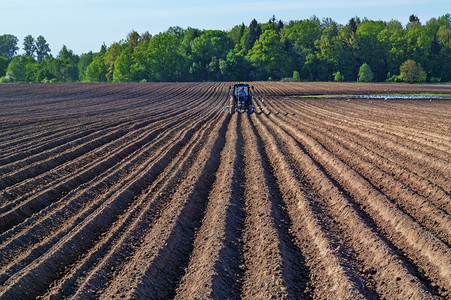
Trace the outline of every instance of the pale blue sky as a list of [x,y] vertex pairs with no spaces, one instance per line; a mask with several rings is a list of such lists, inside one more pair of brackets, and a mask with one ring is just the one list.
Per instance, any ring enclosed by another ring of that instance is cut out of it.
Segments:
[[395,19],[406,25],[411,14],[417,15],[423,25],[432,17],[438,17],[451,12],[451,0],[346,0],[342,1],[324,0],[308,0],[254,1],[240,0],[218,1],[194,0],[190,1],[170,0],[149,1],[141,0],[74,0],[70,1],[58,0],[22,0],[10,1],[0,0],[2,21],[0,34],[13,34],[19,38],[20,54],[23,46],[23,38],[30,33],[35,38],[40,35],[44,36],[49,44],[53,55],[57,55],[64,44],[78,54],[99,50],[103,42],[108,46],[124,38],[132,29],[140,33],[147,31],[154,35],[166,30],[171,26],[190,27],[202,29],[214,29],[229,30],[235,25],[244,23],[248,26],[253,17],[259,22],[266,22],[274,15],[283,21],[307,19],[314,15],[321,19],[329,17],[341,24],[345,24],[353,17],[387,21]]

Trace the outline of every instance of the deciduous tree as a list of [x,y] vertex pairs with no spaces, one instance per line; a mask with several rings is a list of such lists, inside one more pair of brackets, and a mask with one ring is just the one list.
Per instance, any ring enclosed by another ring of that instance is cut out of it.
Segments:
[[17,46],[18,40],[19,39],[15,36],[10,34],[7,34],[0,36],[0,56],[8,58],[10,62],[14,57],[19,49]]
[[36,40],[36,53],[37,59],[39,62],[43,60],[45,57],[49,55],[51,50],[50,51],[49,45],[46,40],[42,35],[39,35]]
[[248,56],[253,65],[261,71],[263,72],[258,74],[267,78],[257,78],[266,80],[269,76],[275,79],[280,79],[288,75],[287,72],[288,57],[286,52],[284,52],[279,35],[273,30],[266,30],[255,43]]
[[425,81],[427,76],[426,73],[421,66],[413,60],[410,59],[406,61],[400,66],[400,73],[402,77],[402,79],[406,82],[412,83],[415,82],[423,82]]
[[35,41],[33,37],[31,35],[27,35],[24,39],[23,48],[24,51],[26,56],[35,57],[36,47]]
[[4,76],[6,75],[6,71],[8,67],[9,63],[9,60],[8,59],[4,57],[0,57],[0,77]]
[[117,58],[115,64],[115,66],[113,74],[113,81],[118,82],[129,82],[131,79],[132,74],[131,73],[131,69],[133,62],[130,48],[126,47]]

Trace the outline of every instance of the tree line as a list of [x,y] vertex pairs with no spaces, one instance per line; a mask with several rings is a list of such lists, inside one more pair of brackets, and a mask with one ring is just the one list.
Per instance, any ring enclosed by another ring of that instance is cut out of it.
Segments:
[[423,25],[415,15],[411,15],[405,27],[397,19],[387,22],[353,18],[344,26],[328,18],[320,20],[316,17],[285,23],[272,17],[267,23],[258,23],[255,19],[248,25],[240,24],[227,31],[190,28],[171,27],[166,31],[153,36],[147,32],[140,34],[133,30],[124,39],[109,46],[101,45],[99,52],[91,52],[78,55],[64,45],[56,58],[51,55],[49,46],[44,37],[40,36],[35,40],[31,35],[25,37],[23,44],[24,55],[16,55],[19,49],[17,37],[7,34],[0,36],[0,82],[118,82],[141,81],[246,81],[273,80],[314,81],[369,81],[444,82],[451,81],[451,15],[431,19]]

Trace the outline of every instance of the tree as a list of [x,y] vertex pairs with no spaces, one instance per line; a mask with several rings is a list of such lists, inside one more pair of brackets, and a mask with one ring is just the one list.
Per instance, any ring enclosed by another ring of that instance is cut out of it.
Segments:
[[[108,49],[105,54],[105,64],[107,68],[107,72],[106,77],[109,82],[113,81],[113,76],[115,67],[115,63],[122,51],[122,49],[121,45],[117,43],[113,43]],[[130,41],[129,44],[130,46]]]
[[24,41],[23,46],[24,46],[23,50],[25,51],[25,55],[31,57],[35,58],[36,47],[34,38],[30,35],[27,35],[24,39]]
[[79,80],[83,82],[88,81],[88,80],[86,77],[86,70],[88,67],[92,62],[94,58],[94,55],[91,50],[90,52],[81,55],[79,60],[78,67],[79,76]]
[[141,37],[137,32],[133,30],[133,31],[128,34],[127,37],[127,42],[130,49],[133,50],[138,44],[141,38]]
[[369,82],[373,81],[374,76],[369,65],[365,63],[360,67],[358,75],[359,81],[364,82]]
[[95,82],[106,82],[107,80],[106,76],[107,72],[107,68],[105,64],[105,58],[106,48],[105,44],[103,44],[99,53],[95,54],[93,60],[86,69],[84,77],[88,80],[86,81]]
[[266,30],[255,43],[253,47],[248,53],[248,57],[259,72],[256,73],[257,79],[262,79],[266,80],[269,76],[275,79],[279,79],[288,75],[288,64],[289,60],[286,52],[284,52],[279,36],[274,30]]
[[423,69],[420,64],[418,64],[413,60],[410,59],[406,61],[400,66],[400,72],[401,76],[404,81],[409,83],[416,82],[424,82],[426,79],[426,73]]
[[300,82],[301,79],[300,76],[299,72],[295,70],[294,72],[293,70],[293,81],[296,82]]
[[348,25],[351,31],[355,33],[356,33],[357,29],[357,25],[354,18],[351,18],[349,21]]
[[377,81],[383,81],[386,77],[387,71],[387,53],[389,50],[383,42],[378,39],[379,35],[386,27],[386,23],[382,21],[370,21],[366,20],[361,22],[357,31],[357,48],[356,59],[359,66],[362,61],[372,66],[372,71],[374,74],[374,79]]
[[152,37],[152,35],[147,31],[145,32],[141,35],[141,41],[150,41],[150,40]]
[[260,26],[255,19],[253,19],[250,24],[249,27],[248,35],[246,36],[244,46],[245,46],[245,50],[248,51],[254,46],[254,44],[258,39],[262,33],[261,27]]
[[337,71],[336,73],[335,71],[334,81],[339,82],[341,82],[345,80],[344,76],[339,72],[341,71]]
[[34,59],[30,57],[22,55],[18,55],[13,58],[10,63],[7,69],[6,74],[15,79],[14,80],[14,81],[19,82],[25,82],[32,81],[34,80],[30,80],[30,75],[33,76],[33,74],[30,74],[29,69],[31,68],[28,68],[28,73],[27,70],[27,65],[35,63]]
[[245,27],[244,22],[243,24],[234,26],[230,31],[229,33],[229,37],[233,40],[234,44],[235,44],[239,43],[244,33]]
[[45,39],[42,35],[41,35],[37,37],[36,42],[36,53],[37,59],[39,62],[43,60],[44,58],[50,54],[50,50],[49,45]]
[[78,81],[79,77],[78,70],[79,57],[73,53],[73,51],[68,49],[64,44],[63,47],[59,54],[57,58],[57,68],[56,72],[57,78],[59,82],[73,82]]
[[115,64],[115,68],[113,74],[113,81],[116,82],[127,82],[131,81],[131,69],[133,62],[130,48],[126,47],[117,58]]
[[150,40],[148,48],[148,62],[150,75],[152,81],[174,81],[179,79],[180,73],[179,66],[183,65],[182,58],[179,51],[180,41],[177,36],[169,33],[161,33],[156,35]]
[[134,48],[132,55],[133,64],[132,67],[132,81],[139,81],[146,80],[146,81],[150,80],[149,72],[149,68],[148,49],[151,39],[147,40],[148,39],[144,39],[140,41],[137,47]]
[[208,30],[199,37],[195,39],[191,42],[191,49],[192,55],[189,57],[190,61],[190,70],[193,80],[199,81],[200,80],[221,80],[218,76],[220,74],[219,69],[219,60],[225,60],[228,52],[233,46],[233,42],[229,36],[225,32],[217,30]]
[[420,25],[420,21],[418,17],[416,15],[412,14],[409,18],[409,22],[406,27],[408,28],[406,29],[410,29],[415,26]]
[[282,20],[279,20],[277,26],[277,31],[279,32],[284,28],[284,24]]
[[10,34],[7,34],[0,36],[0,56],[8,58],[10,62],[14,57],[19,49],[17,46],[18,40],[19,39],[15,36]]
[[228,52],[225,64],[222,69],[222,72],[225,79],[233,81],[244,81],[249,80],[249,76],[252,67],[249,61],[246,57],[241,54],[236,52],[234,48]]
[[301,53],[303,49],[308,48],[312,49],[316,46],[314,44],[321,36],[322,30],[320,20],[315,17],[310,18],[312,19],[297,21],[291,21],[286,27],[286,29],[283,35],[283,39],[291,41],[294,45],[297,53]]
[[9,63],[9,60],[8,59],[4,57],[0,57],[0,77],[4,76],[6,75],[6,71],[8,67]]

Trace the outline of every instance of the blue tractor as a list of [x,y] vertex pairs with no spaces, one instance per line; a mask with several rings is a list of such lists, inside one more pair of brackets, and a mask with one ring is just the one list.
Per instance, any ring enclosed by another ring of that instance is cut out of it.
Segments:
[[242,113],[247,112],[250,114],[254,112],[255,108],[252,103],[252,94],[251,90],[254,87],[249,85],[245,83],[238,83],[233,86],[233,91],[231,85],[228,90],[232,90],[232,94],[229,104],[229,113],[234,115],[235,111]]

